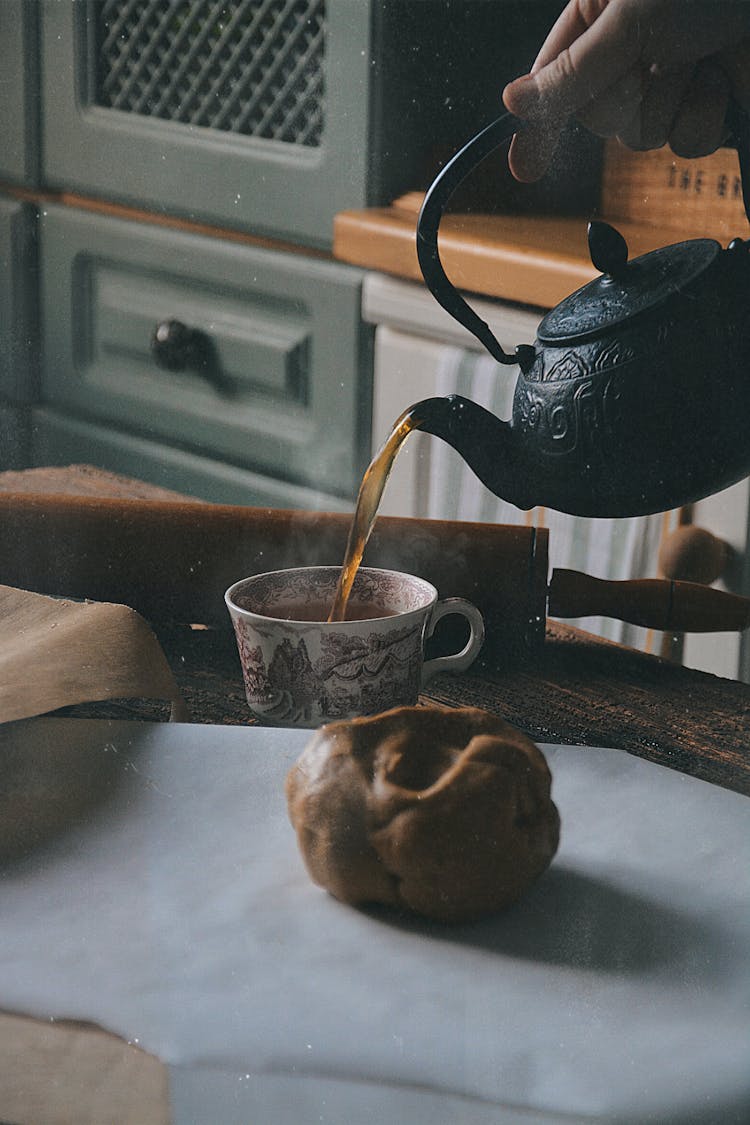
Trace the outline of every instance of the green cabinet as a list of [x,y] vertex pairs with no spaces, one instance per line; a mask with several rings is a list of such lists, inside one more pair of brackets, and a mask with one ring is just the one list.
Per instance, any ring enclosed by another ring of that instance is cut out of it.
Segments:
[[213,502],[274,508],[305,509],[319,511],[351,511],[351,502],[316,489],[290,484],[213,457],[69,414],[53,407],[41,406],[33,409],[31,416],[30,441],[32,460],[35,465],[63,466],[82,462]]
[[[119,432],[229,464],[295,488],[316,490],[344,500],[353,497],[367,461],[371,403],[371,328],[361,322],[361,271],[302,254],[284,253],[155,225],[49,204],[39,218],[42,333],[42,401],[48,407],[71,418],[116,428]],[[168,366],[158,360],[153,338],[159,325],[176,321],[203,344],[198,359],[188,351]]]
[[0,470],[23,468],[29,461],[29,421],[27,404],[35,398],[37,391],[37,343],[36,232],[35,209],[14,199],[0,195]]
[[32,400],[36,396],[37,328],[36,209],[11,197],[0,195],[0,398],[19,405]]
[[39,6],[36,0],[1,0],[0,5],[0,67],[2,98],[2,108],[0,112],[0,180],[31,186],[37,184],[39,172],[39,137],[40,95],[37,45]]
[[46,182],[182,215],[313,244],[330,245],[334,214],[345,207],[364,206],[377,186],[371,176],[380,142],[369,130],[370,101],[377,105],[382,71],[373,65],[373,39],[388,3],[359,0],[244,0],[225,6],[203,1],[164,4],[164,0],[89,2],[85,0],[42,0],[42,54],[44,110],[44,174]]
[[[311,246],[331,247],[334,216],[342,210],[390,204],[398,195],[426,187],[442,159],[497,113],[504,83],[525,69],[562,6],[562,0],[537,0],[532,4],[494,0],[231,0],[40,0],[43,181],[48,185]],[[512,195],[514,187],[498,161],[489,180],[495,200]],[[558,168],[554,203],[570,193],[570,175]],[[581,208],[580,176],[576,176],[575,208]],[[521,198],[539,202],[535,189],[527,187]]]
[[[83,461],[217,499],[291,507],[350,507],[369,456],[372,408],[371,328],[360,319],[361,271],[330,260],[335,215],[342,210],[387,204],[402,193],[426,187],[440,161],[495,111],[504,81],[523,70],[561,0],[505,5],[478,0],[37,0],[0,0],[0,57],[12,104],[1,125],[0,176],[39,189],[39,387],[6,358],[5,384],[31,406],[33,463]],[[36,288],[33,268],[25,277]]]

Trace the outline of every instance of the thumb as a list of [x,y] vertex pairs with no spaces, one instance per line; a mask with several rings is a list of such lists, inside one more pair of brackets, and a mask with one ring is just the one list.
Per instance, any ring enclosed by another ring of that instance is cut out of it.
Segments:
[[537,70],[510,83],[503,92],[503,99],[508,109],[520,117],[535,121],[545,120],[550,124],[559,123],[585,106],[632,69],[640,56],[637,32],[631,23],[621,18],[618,6],[610,6],[580,36],[559,50],[551,60]]

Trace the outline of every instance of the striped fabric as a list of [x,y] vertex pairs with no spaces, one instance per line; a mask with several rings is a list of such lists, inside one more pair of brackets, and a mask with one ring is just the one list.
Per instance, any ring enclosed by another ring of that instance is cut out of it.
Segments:
[[[629,519],[597,519],[574,517],[544,508],[524,512],[491,494],[477,479],[465,462],[445,442],[435,442],[430,454],[429,494],[426,511],[430,517],[500,523],[526,523],[549,528],[550,566],[577,569],[597,577],[615,579],[657,577],[657,556],[662,537],[677,524],[677,512]],[[493,358],[446,345],[441,351],[441,358],[435,373],[435,394],[459,393],[486,407],[501,418],[510,419],[516,375],[515,368],[498,374],[498,367]],[[624,623],[602,618],[585,618],[573,623],[607,638],[649,651],[659,652],[661,635]]]

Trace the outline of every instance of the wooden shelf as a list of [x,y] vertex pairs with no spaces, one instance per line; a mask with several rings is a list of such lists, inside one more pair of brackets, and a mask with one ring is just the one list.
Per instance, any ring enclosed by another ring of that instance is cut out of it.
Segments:
[[[469,214],[446,214],[440,228],[441,255],[447,274],[459,290],[542,308],[554,307],[563,298],[598,275],[588,256],[586,218],[580,217]],[[415,193],[398,200],[391,207],[341,212],[334,222],[334,257],[345,262],[415,281],[423,281],[416,254],[415,231],[421,196]],[[662,229],[626,221],[617,225],[628,243],[631,258],[675,240],[665,236]]]

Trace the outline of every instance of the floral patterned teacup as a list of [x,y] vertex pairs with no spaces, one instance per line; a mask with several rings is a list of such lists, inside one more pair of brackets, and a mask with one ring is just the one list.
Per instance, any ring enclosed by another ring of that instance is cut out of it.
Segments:
[[[333,720],[380,712],[394,706],[415,704],[421,687],[436,672],[464,670],[474,661],[484,641],[484,627],[480,611],[462,598],[439,600],[436,588],[421,578],[389,570],[359,568],[350,597],[347,621],[330,623],[325,618],[334,597],[340,566],[319,566],[269,572],[240,580],[229,588],[224,597],[235,629],[248,703],[255,716],[265,725],[313,728]],[[466,617],[471,632],[464,648],[455,654],[424,660],[424,645],[440,617],[455,613]]]

